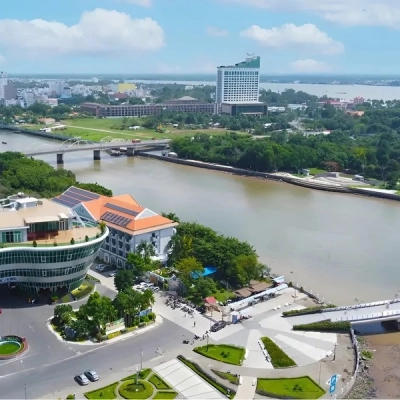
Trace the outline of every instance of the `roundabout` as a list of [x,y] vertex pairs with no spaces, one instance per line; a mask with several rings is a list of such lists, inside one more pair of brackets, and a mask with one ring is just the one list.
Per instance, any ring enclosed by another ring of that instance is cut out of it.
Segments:
[[26,339],[18,336],[4,336],[0,338],[0,360],[6,360],[11,358],[15,358],[27,350],[28,346]]

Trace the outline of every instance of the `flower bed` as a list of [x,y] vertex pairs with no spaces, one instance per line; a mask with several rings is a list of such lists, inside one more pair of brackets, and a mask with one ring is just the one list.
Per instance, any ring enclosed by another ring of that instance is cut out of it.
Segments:
[[245,348],[231,345],[218,345],[210,344],[207,346],[196,347],[193,351],[206,357],[222,362],[229,364],[236,365],[241,365],[243,361],[245,354]]
[[281,314],[285,317],[295,316],[302,315],[320,313],[327,309],[336,308],[336,306],[332,304],[328,304],[330,305],[325,305],[310,307],[300,309],[285,311]]

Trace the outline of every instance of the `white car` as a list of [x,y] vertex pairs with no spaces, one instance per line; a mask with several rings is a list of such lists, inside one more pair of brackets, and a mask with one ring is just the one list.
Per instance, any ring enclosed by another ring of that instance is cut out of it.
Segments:
[[156,287],[152,287],[151,290],[154,292],[158,292],[160,289],[161,288],[154,286]]

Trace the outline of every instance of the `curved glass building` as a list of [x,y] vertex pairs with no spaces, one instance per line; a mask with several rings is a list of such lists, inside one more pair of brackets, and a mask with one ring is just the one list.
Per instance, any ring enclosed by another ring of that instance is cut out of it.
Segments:
[[39,200],[20,195],[8,198],[7,204],[0,207],[0,284],[13,283],[27,291],[33,292],[65,290],[70,291],[80,286],[108,234],[107,227],[100,228],[97,224],[84,224],[71,208],[48,200]]

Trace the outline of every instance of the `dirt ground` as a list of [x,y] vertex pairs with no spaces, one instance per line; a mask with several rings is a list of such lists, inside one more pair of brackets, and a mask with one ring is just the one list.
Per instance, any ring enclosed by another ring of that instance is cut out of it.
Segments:
[[370,362],[369,375],[372,380],[372,385],[377,399],[400,399],[400,333],[389,333],[387,334],[376,335],[365,337],[365,341],[368,347],[373,354],[373,358]]

